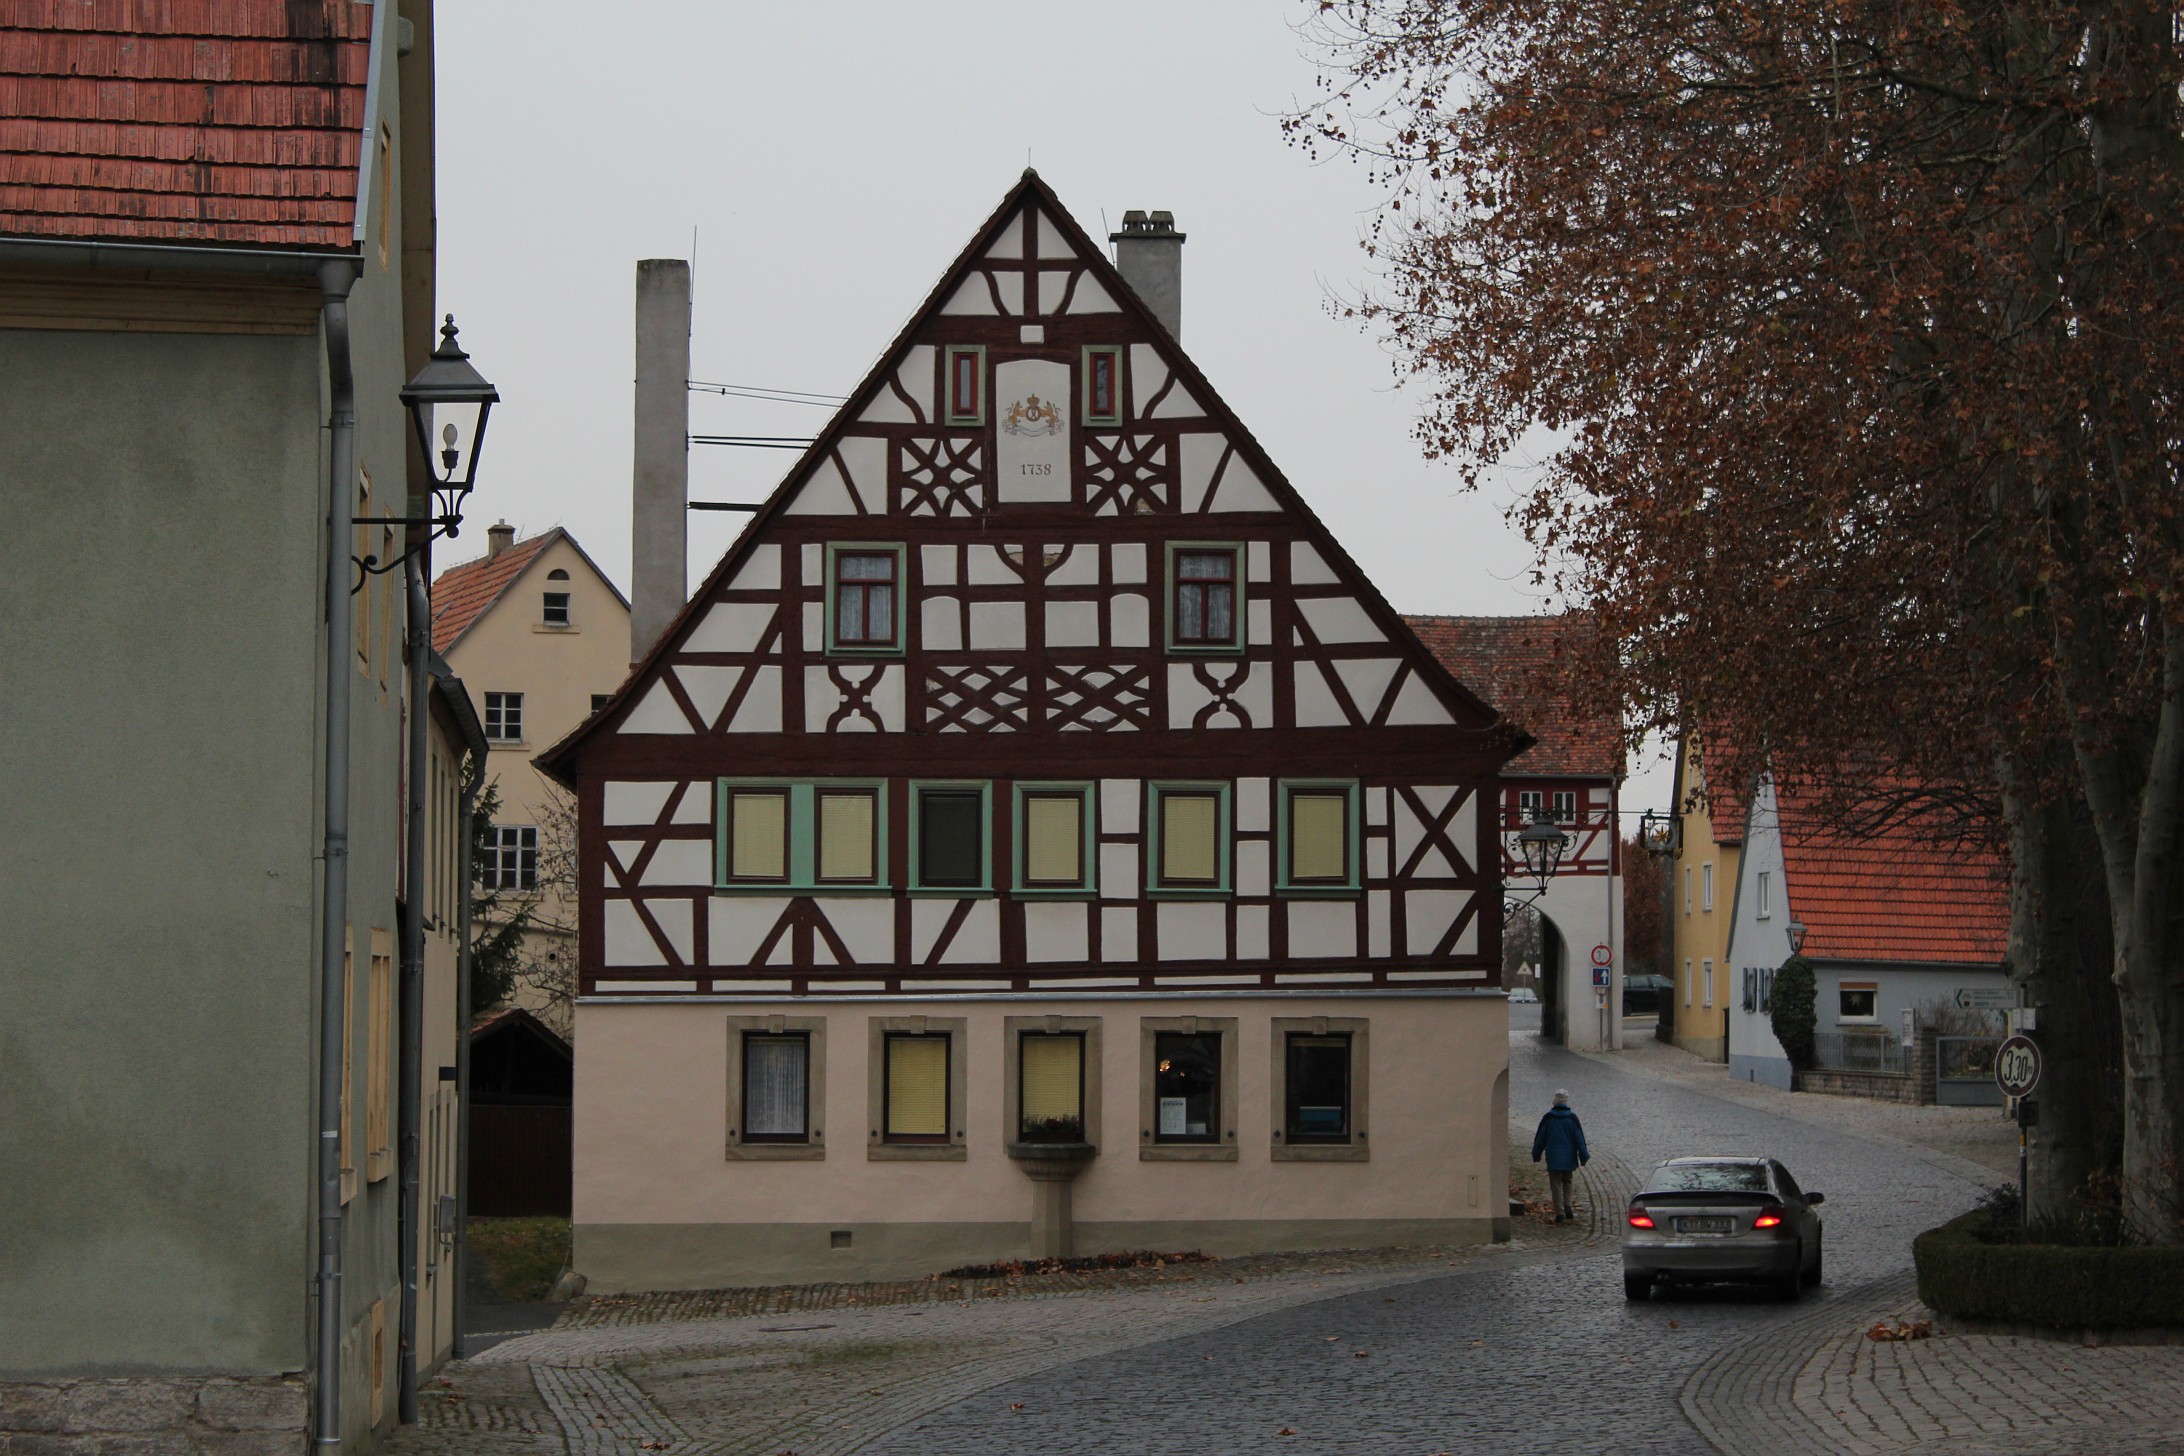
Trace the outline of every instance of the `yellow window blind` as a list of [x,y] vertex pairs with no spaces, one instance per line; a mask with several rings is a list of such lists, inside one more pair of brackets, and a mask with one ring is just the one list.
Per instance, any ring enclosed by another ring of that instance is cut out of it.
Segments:
[[787,798],[782,792],[737,792],[731,794],[730,877],[740,879],[780,879],[786,876]]
[[1217,881],[1217,799],[1208,794],[1168,794],[1162,796],[1162,879],[1172,881],[1191,881],[1212,883]]
[[948,1128],[948,1039],[944,1036],[903,1036],[891,1036],[887,1043],[887,1135],[915,1137],[947,1136]]
[[868,882],[874,879],[875,827],[875,801],[871,792],[822,792],[818,797],[819,876],[822,880]]
[[1082,884],[1082,799],[1075,796],[1046,795],[1028,798],[1025,805],[1026,833],[1025,879],[1030,884],[1073,885]]
[[1290,796],[1290,876],[1293,881],[1344,880],[1348,877],[1347,832],[1347,796],[1339,792],[1313,793],[1298,792]]
[[1082,1118],[1083,1037],[1073,1034],[1027,1033],[1020,1038],[1022,1119],[1028,1123],[1040,1119],[1058,1117]]

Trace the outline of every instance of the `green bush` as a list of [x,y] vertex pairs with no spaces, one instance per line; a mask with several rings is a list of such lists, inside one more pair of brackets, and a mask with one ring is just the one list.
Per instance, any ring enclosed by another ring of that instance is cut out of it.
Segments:
[[1770,1005],[1771,1027],[1793,1068],[1802,1071],[1812,1067],[1815,1059],[1816,983],[1812,962],[1794,954],[1779,969],[1773,978]]
[[1992,1227],[1992,1211],[1983,1207],[1917,1237],[1913,1245],[1919,1296],[1926,1305],[1944,1315],[2072,1329],[2117,1329],[2184,1325],[2184,1246],[2108,1247],[1986,1241],[1980,1234]]

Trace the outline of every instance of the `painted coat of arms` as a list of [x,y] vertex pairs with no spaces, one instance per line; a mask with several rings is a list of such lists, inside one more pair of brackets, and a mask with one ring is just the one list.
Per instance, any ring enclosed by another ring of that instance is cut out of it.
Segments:
[[1021,436],[1053,436],[1062,433],[1063,422],[1059,406],[1051,401],[1042,401],[1038,395],[1030,394],[1010,404],[1003,415],[1002,427],[1009,434]]

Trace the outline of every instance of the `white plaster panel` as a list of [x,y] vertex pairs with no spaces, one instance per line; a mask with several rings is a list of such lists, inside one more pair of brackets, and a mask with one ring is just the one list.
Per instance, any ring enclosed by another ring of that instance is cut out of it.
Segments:
[[765,940],[790,903],[786,898],[739,896],[715,897],[708,902],[709,953],[711,965],[740,966],[750,964]]
[[712,885],[713,867],[713,848],[708,842],[697,840],[667,840],[659,843],[641,876],[640,884],[647,887],[703,887]]
[[1064,298],[1070,291],[1070,268],[1046,268],[1039,270],[1037,278],[1037,310],[1026,310],[1051,315],[1059,313]]
[[1088,273],[1080,278],[1069,302],[1068,312],[1071,316],[1120,312],[1119,305],[1099,281]]
[[1316,638],[1323,644],[1379,642],[1387,640],[1359,601],[1349,597],[1300,598],[1296,604]]
[[618,734],[689,734],[693,732],[686,715],[674,700],[665,680],[661,679],[654,682],[637,704],[622,721],[617,730]]
[[1024,910],[1027,961],[1048,963],[1061,962],[1084,963],[1089,957],[1089,905],[1077,902],[1028,903]]
[[1336,584],[1340,579],[1313,544],[1301,540],[1290,543],[1290,577],[1293,585],[1313,585]]
[[1045,326],[1040,324],[1025,324],[1020,326],[1019,337],[1021,343],[1031,345],[1043,345],[1045,341]]
[[784,933],[775,943],[764,962],[767,966],[792,966],[795,962],[793,934]]
[[[1414,955],[1429,954],[1471,900],[1472,892],[1465,890],[1414,889],[1405,892],[1406,954]],[[1464,955],[1475,949],[1477,925],[1475,921],[1460,938],[1453,952]]]
[[717,722],[730,695],[746,669],[739,667],[708,666],[684,664],[672,669],[705,727],[710,728]]
[[1099,645],[1099,603],[1090,601],[1050,601],[1045,604],[1045,634],[1048,647],[1086,647]]
[[1419,674],[1412,672],[1398,693],[1387,720],[1390,725],[1440,725],[1454,722],[1453,716]]
[[608,968],[662,966],[669,963],[631,902],[623,899],[610,899],[605,902],[605,962]]
[[1190,729],[1199,710],[1212,701],[1212,692],[1195,677],[1192,664],[1185,662],[1171,662],[1167,668],[1168,727],[1177,730]]
[[1146,582],[1147,547],[1141,542],[1123,542],[1111,546],[1112,578],[1117,584],[1133,584]]
[[913,964],[921,964],[925,962],[958,902],[951,900],[921,898],[910,901],[912,922],[911,929],[911,956]]
[[877,667],[878,679],[869,692],[869,700],[888,732],[903,732],[905,725],[905,692],[906,670],[901,664],[886,664]]
[[1236,827],[1239,831],[1254,832],[1268,830],[1271,826],[1271,780],[1263,777],[1246,777],[1237,780],[1235,790]]
[[728,583],[733,589],[770,590],[777,589],[780,584],[780,547],[771,543],[754,545]]
[[1348,721],[1326,683],[1318,666],[1308,660],[1297,660],[1293,665],[1295,727],[1342,726]]
[[1234,847],[1236,870],[1235,892],[1240,896],[1261,897],[1271,893],[1270,867],[1271,845],[1268,840],[1238,841]]
[[1236,958],[1241,961],[1264,960],[1270,955],[1269,929],[1270,907],[1262,905],[1239,905],[1236,910]]
[[1022,212],[1020,211],[1009,219],[1000,232],[995,243],[988,248],[983,256],[988,259],[999,260],[1020,260],[1022,256]]
[[856,509],[841,475],[830,456],[821,460],[786,508],[783,514],[798,516],[839,516],[856,514]]
[[714,786],[710,780],[699,780],[688,784],[683,790],[669,822],[676,825],[711,824],[713,819],[714,801]]
[[968,584],[976,586],[1019,584],[1022,578],[996,546],[980,543],[968,547]]
[[[1045,358],[1004,362],[995,369],[996,479],[998,498],[1004,503],[1066,503],[1071,493],[1071,371],[1065,363]],[[1024,412],[1035,410],[1044,412],[1035,419]]]
[[734,733],[774,733],[783,731],[782,670],[777,664],[763,664],[751,668],[752,682],[733,718],[723,730]]
[[974,272],[961,283],[941,309],[941,314],[955,316],[990,316],[996,312],[985,276]]
[[1101,911],[1101,958],[1104,963],[1132,963],[1138,961],[1138,923],[1139,911],[1136,907],[1102,906]]
[[1179,508],[1186,513],[1196,512],[1202,509],[1215,472],[1230,447],[1225,435],[1215,432],[1189,432],[1179,435]]
[[1114,594],[1109,599],[1110,624],[1112,645],[1119,648],[1143,648],[1150,644],[1150,601],[1143,593],[1122,591]]
[[817,543],[807,543],[801,549],[801,569],[802,583],[807,587],[819,587],[824,585],[824,559],[822,546]]
[[1295,958],[1354,958],[1358,955],[1357,912],[1355,904],[1347,901],[1294,900],[1286,902],[1289,954]]
[[1150,418],[1161,419],[1195,418],[1203,415],[1204,411],[1196,399],[1179,379],[1150,413]]
[[1230,462],[1207,508],[1215,512],[1274,512],[1282,508],[1240,451]]
[[1161,902],[1157,907],[1159,959],[1163,961],[1225,960],[1228,956],[1227,907],[1218,902]]
[[[850,435],[840,439],[836,452],[852,484],[868,511],[878,514],[886,510],[887,457],[888,441],[883,437]],[[926,388],[931,390],[929,363]]]
[[756,651],[776,613],[776,606],[765,603],[730,602],[715,604],[707,610],[683,645],[683,650],[695,653],[747,653]]
[[1080,543],[1072,546],[1049,548],[1063,550],[1065,554],[1047,573],[1046,584],[1055,587],[1096,586],[1099,581],[1099,549],[1096,545]]
[[1139,781],[1126,779],[1108,779],[1100,781],[1099,798],[1102,833],[1135,834],[1139,826],[1141,786]]
[[1070,244],[1057,224],[1050,216],[1041,211],[1037,216],[1037,257],[1042,260],[1074,260],[1078,256],[1075,248]]
[[1274,726],[1272,665],[1263,663],[1249,665],[1241,681],[1232,683],[1230,691],[1231,700],[1249,714],[1252,726],[1262,728]]
[[999,960],[999,901],[992,899],[973,901],[970,911],[941,959],[942,963],[951,965],[980,964],[990,965]]
[[802,607],[804,649],[807,654],[823,655],[826,651],[824,602],[818,601],[806,601]]
[[952,596],[939,595],[923,597],[920,605],[921,645],[927,651],[954,651],[962,648],[961,607],[960,600]]
[[1268,583],[1271,579],[1271,544],[1263,540],[1255,540],[1247,543],[1246,551],[1248,580],[1253,583]]
[[907,394],[920,414],[927,420],[934,418],[934,403],[932,395],[936,376],[934,346],[920,344],[908,349],[896,372],[896,379],[903,393]]
[[947,586],[956,584],[957,547],[950,545],[920,547],[921,571],[924,584],[928,586]]
[[1025,313],[1023,275],[1017,272],[1003,272],[995,275],[994,284],[1001,301],[1001,311],[1008,315],[1020,315]]
[[1476,857],[1477,814],[1479,799],[1478,794],[1472,793],[1452,817],[1448,830],[1449,839],[1467,859]]
[[671,782],[644,782],[610,781],[604,785],[603,802],[603,824],[608,825],[650,825],[656,821],[670,794],[677,786]]
[[894,925],[895,901],[889,898],[869,897],[831,897],[815,899],[815,907],[845,946],[853,964],[888,964],[894,960]]
[[1406,666],[1400,658],[1337,660],[1334,665],[1361,717],[1370,721],[1396,672]]
[[1155,347],[1145,344],[1132,344],[1130,352],[1130,377],[1134,416],[1144,417],[1151,399],[1167,381],[1169,374],[1168,366]]
[[618,876],[624,874],[642,850],[644,841],[639,840],[616,840],[609,843],[609,853],[613,867]]
[[1392,876],[1391,862],[1393,843],[1389,837],[1369,839],[1366,844],[1366,872],[1369,878],[1387,879]]
[[968,645],[971,650],[1021,650],[1025,645],[1025,604],[1021,602],[975,602],[970,605],[970,636]]
[[1099,867],[1100,883],[1111,895],[1126,896],[1137,894],[1139,883],[1139,847],[1131,844],[1107,844],[1099,846]]
[[1363,791],[1365,821],[1369,827],[1385,827],[1389,821],[1389,805],[1393,796],[1393,790],[1383,787],[1371,787]]
[[1387,958],[1391,952],[1391,929],[1392,895],[1386,890],[1374,890],[1367,893],[1368,941],[1368,955],[1373,958]]

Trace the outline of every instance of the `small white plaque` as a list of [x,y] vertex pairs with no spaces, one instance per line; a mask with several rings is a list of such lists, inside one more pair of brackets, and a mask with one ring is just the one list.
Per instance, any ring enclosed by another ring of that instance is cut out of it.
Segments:
[[1159,1134],[1163,1136],[1188,1136],[1187,1127],[1186,1099],[1179,1097],[1161,1097],[1159,1101]]

